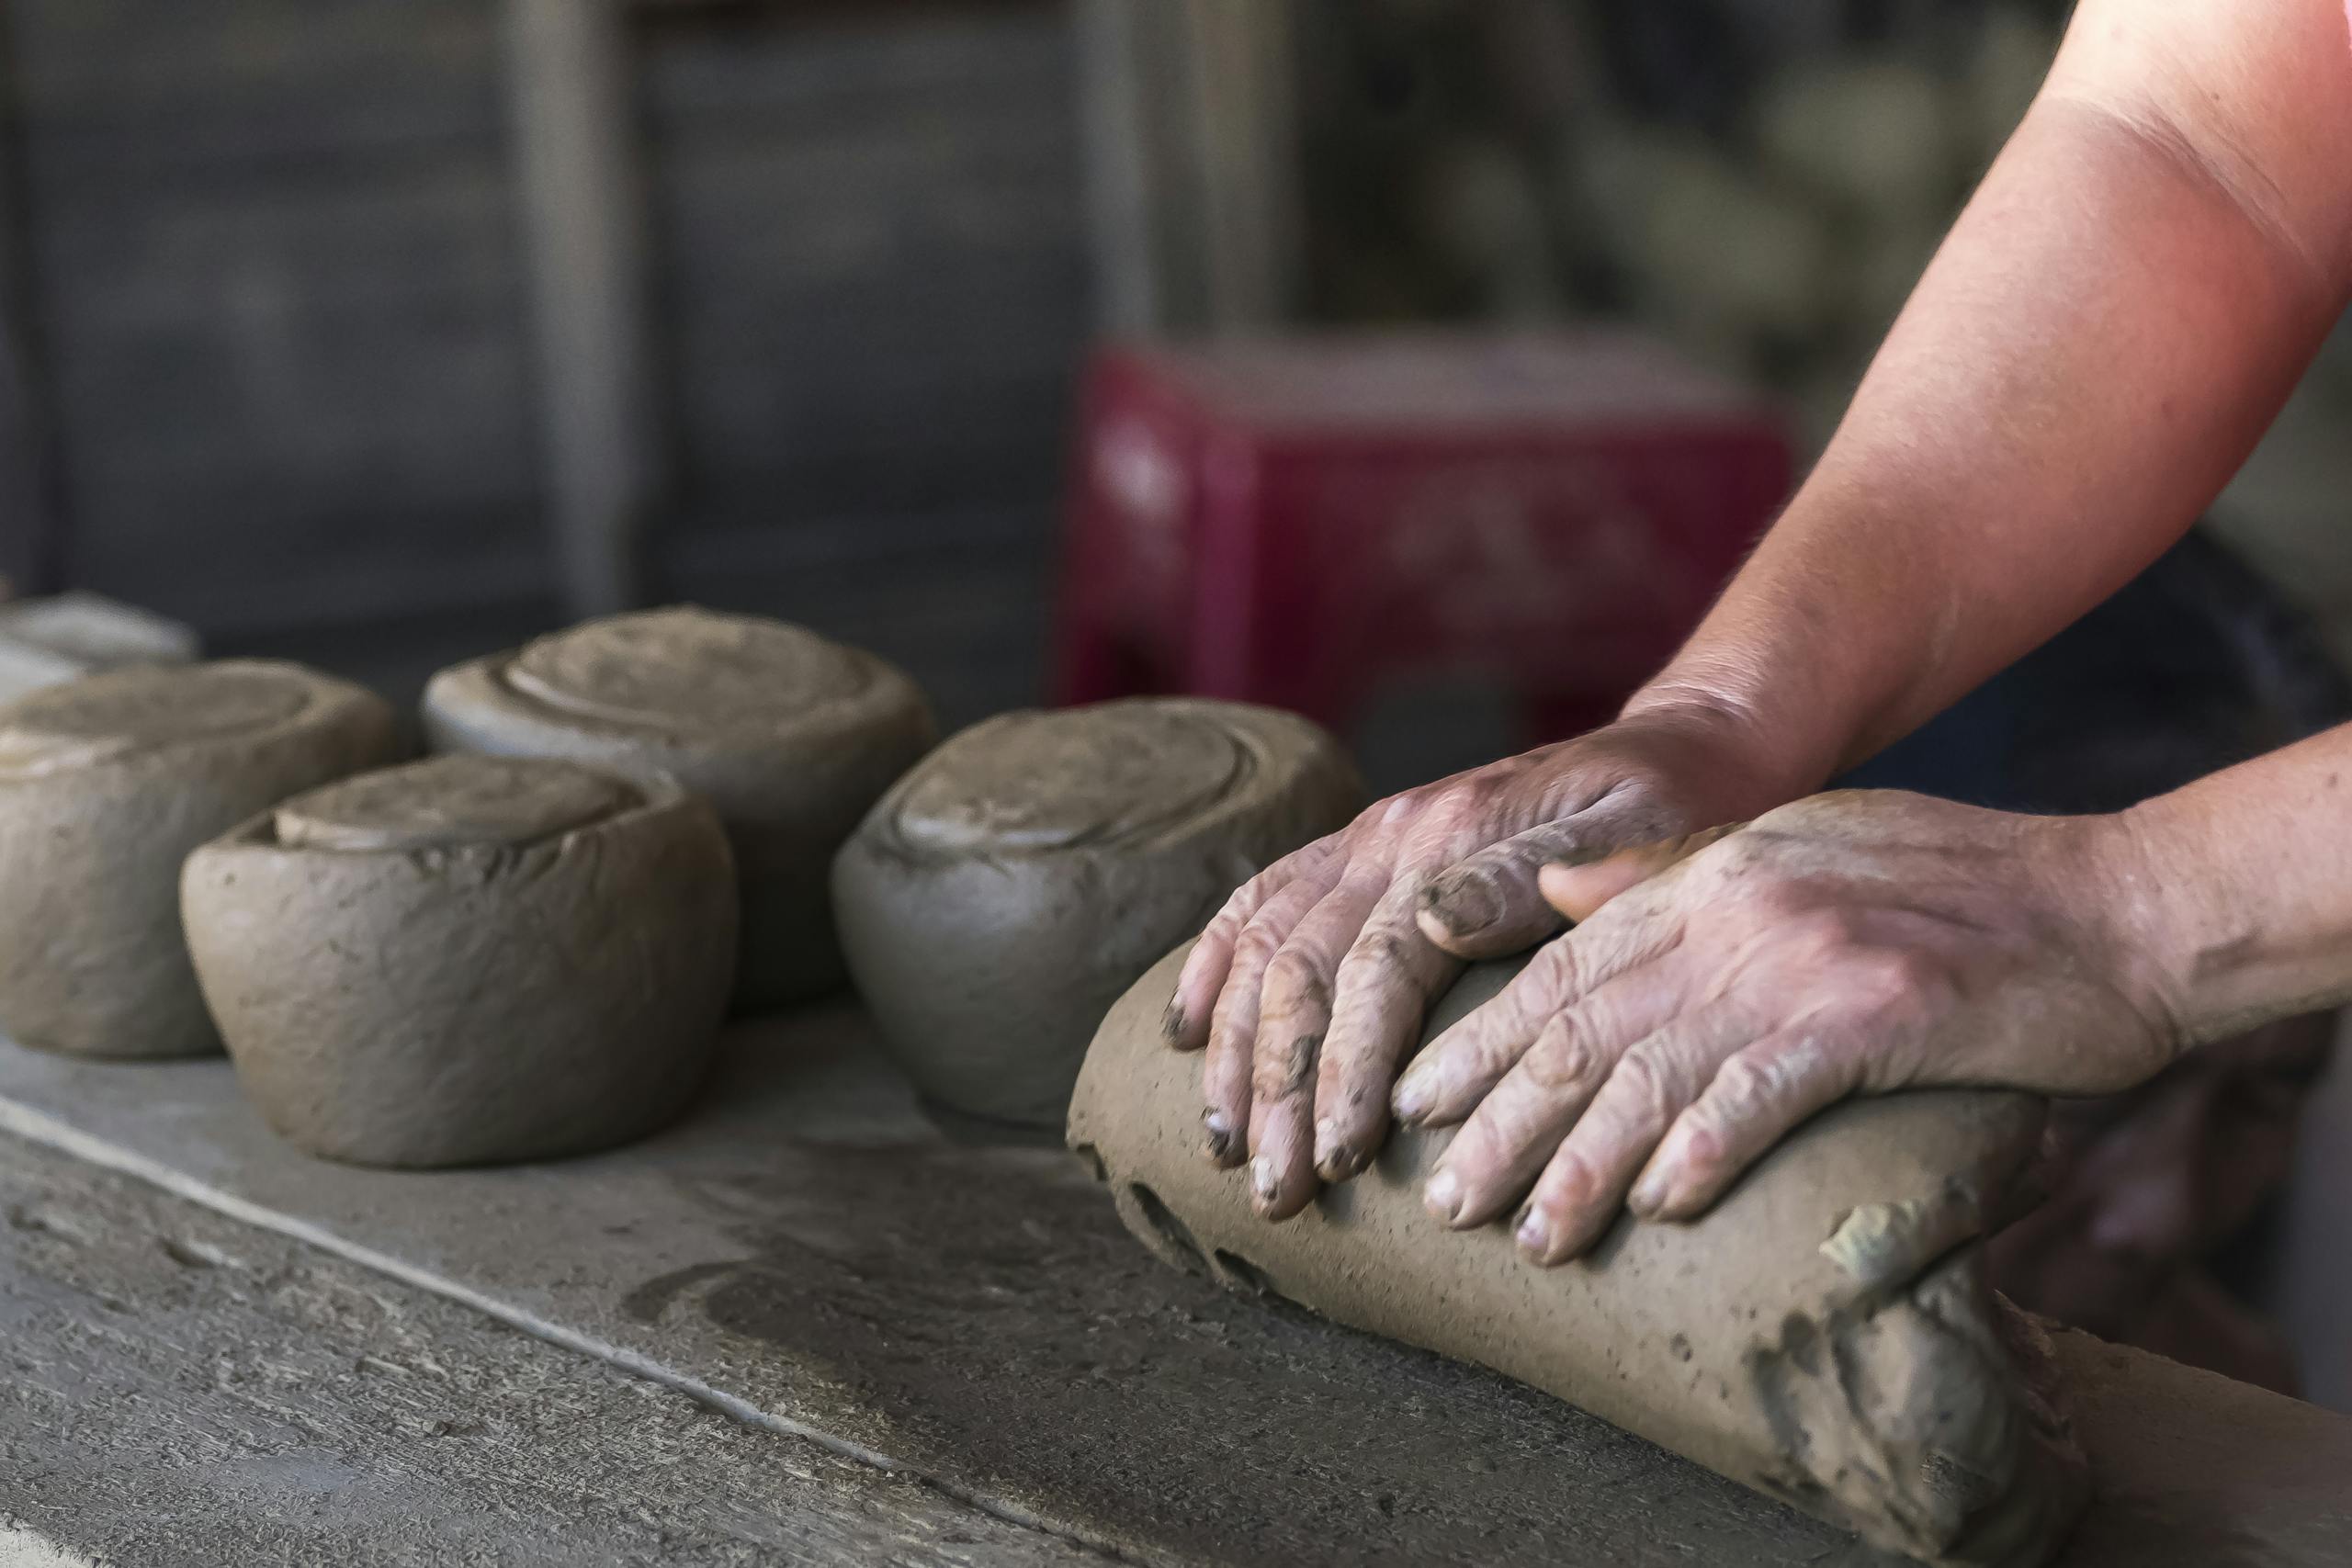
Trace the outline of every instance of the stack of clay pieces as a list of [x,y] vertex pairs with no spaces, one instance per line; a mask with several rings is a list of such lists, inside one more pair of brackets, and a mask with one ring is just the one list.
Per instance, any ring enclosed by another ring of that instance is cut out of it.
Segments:
[[191,628],[150,613],[85,592],[0,604],[0,702],[11,701],[32,691],[107,671],[142,665],[187,663],[198,658],[198,641]]
[[1196,931],[1238,885],[1278,857],[1346,824],[1360,802],[1361,782],[1329,734],[1296,716],[1245,705],[1191,699],[1137,699],[1053,712],[1016,712],[989,719],[954,737],[895,784],[842,849],[833,871],[834,902],[852,973],[896,1058],[933,1109],[989,1122],[1057,1129],[1087,1043],[1110,1003],[1171,944]]
[[[1169,1049],[1158,1026],[1182,957],[1173,954],[1118,1001],[1092,1045],[1069,1112],[1069,1141],[1094,1163],[1129,1228],[1162,1257],[1249,1291],[1272,1293],[1351,1325],[1497,1369],[1889,1550],[1928,1562],[2027,1568],[2049,1561],[2085,1500],[2085,1464],[2050,1396],[2046,1341],[1987,1288],[1982,1241],[2007,1214],[2038,1142],[2042,1108],[2030,1097],[1990,1091],[1923,1092],[1849,1102],[1808,1122],[1695,1224],[1620,1223],[1589,1258],[1547,1270],[1523,1259],[1500,1224],[1456,1233],[1422,1210],[1419,1190],[1447,1136],[1399,1133],[1370,1170],[1280,1226],[1253,1216],[1243,1174],[1219,1169],[1200,1153],[1198,1059]],[[1516,965],[1475,968],[1433,1014],[1431,1035],[1498,991]]]
[[582,1152],[638,1136],[673,1117],[695,1089],[710,1058],[732,981],[737,920],[736,891],[726,837],[712,809],[669,780],[639,781],[560,761],[443,758],[360,775],[290,799],[188,857],[183,888],[186,926],[198,976],[247,1094],[276,1131],[311,1153],[366,1165],[424,1167],[515,1160]]
[[842,969],[826,886],[831,858],[876,798],[931,745],[934,728],[921,694],[903,673],[879,659],[780,622],[680,607],[601,619],[440,673],[424,694],[425,735],[435,751],[564,758],[647,780],[670,777],[715,807],[731,839],[743,898],[736,1006],[746,1011],[815,996],[839,984]]
[[181,864],[191,850],[293,794],[392,759],[395,718],[386,704],[356,687],[284,663],[229,661],[208,664],[133,668],[51,685],[0,709],[0,1029],[27,1045],[88,1055],[146,1057],[205,1053],[220,1048],[187,956],[177,904]]

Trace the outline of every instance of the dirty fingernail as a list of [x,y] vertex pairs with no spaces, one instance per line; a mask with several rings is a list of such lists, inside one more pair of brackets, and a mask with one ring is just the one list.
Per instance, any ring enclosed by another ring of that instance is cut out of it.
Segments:
[[1435,884],[1423,894],[1422,908],[1456,936],[1480,931],[1493,924],[1502,912],[1492,889],[1482,882],[1453,882]]
[[1539,1258],[1549,1251],[1552,1236],[1551,1228],[1544,1215],[1531,1203],[1521,1210],[1514,1232],[1516,1242],[1522,1250]]
[[1316,1131],[1316,1165],[1318,1174],[1329,1181],[1348,1180],[1359,1172],[1361,1166],[1354,1150],[1343,1137],[1336,1119],[1325,1119],[1317,1123]]
[[1181,1040],[1186,1032],[1187,1015],[1180,1001],[1171,998],[1163,1011],[1160,1027],[1164,1038],[1171,1042]]
[[1425,1207],[1431,1213],[1450,1225],[1455,1223],[1461,1211],[1463,1201],[1460,1180],[1452,1170],[1442,1168],[1428,1180],[1424,1193]]
[[1225,1114],[1214,1109],[1204,1110],[1202,1120],[1206,1134],[1205,1152],[1212,1161],[1221,1167],[1228,1167],[1233,1163],[1234,1135],[1232,1128]]
[[1261,1156],[1253,1162],[1251,1177],[1254,1194],[1261,1204],[1271,1203],[1276,1195],[1278,1182],[1274,1165],[1270,1157]]

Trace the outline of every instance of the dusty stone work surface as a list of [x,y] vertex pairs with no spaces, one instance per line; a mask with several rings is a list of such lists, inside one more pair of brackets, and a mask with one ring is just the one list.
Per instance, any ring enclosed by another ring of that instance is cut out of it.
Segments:
[[1087,1548],[983,1514],[921,1481],[845,1459],[811,1441],[749,1427],[678,1393],[514,1332],[470,1308],[17,1139],[0,1139],[0,1333],[8,1372],[0,1381],[0,1564],[101,1562],[162,1568],[274,1563],[575,1568],[598,1562],[723,1568],[775,1562],[1046,1568],[1102,1561]]
[[[1149,1563],[1852,1564],[1875,1561],[1837,1532],[1507,1380],[1249,1300],[1166,1269],[1125,1234],[1090,1173],[1059,1149],[962,1147],[928,1130],[854,1010],[842,1006],[734,1031],[718,1085],[679,1125],[647,1144],[577,1161],[483,1171],[398,1174],[338,1168],[305,1159],[268,1136],[216,1061],[115,1067],[0,1047],[0,1128],[161,1183],[240,1219],[310,1240],[381,1274],[700,1399],[746,1426],[805,1439],[859,1467],[924,1478],[943,1495],[1060,1544],[1094,1546]],[[2352,1424],[2225,1383],[2232,1466],[2177,1438],[2188,1405],[2215,1395],[2179,1369],[2062,1336],[2061,1357],[2124,1357],[2110,1396],[2079,1418],[2100,1491],[2069,1564],[2338,1561],[2352,1551],[2352,1521],[2322,1511],[2319,1476],[2352,1474]],[[2295,1472],[2275,1483],[2257,1461],[2275,1431],[2290,1434]],[[2256,1549],[2297,1530],[2310,1550],[2280,1560]],[[691,1494],[700,1465],[682,1463],[666,1483]],[[2109,1473],[2109,1450],[2130,1452],[2130,1469]]]

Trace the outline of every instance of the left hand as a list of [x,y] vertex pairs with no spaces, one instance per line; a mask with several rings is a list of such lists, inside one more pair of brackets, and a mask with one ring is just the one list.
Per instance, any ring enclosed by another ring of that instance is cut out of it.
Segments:
[[1754,820],[1579,867],[1546,867],[1544,897],[1579,925],[1544,947],[1503,992],[1437,1039],[1395,1088],[1395,1112],[1408,1123],[1464,1123],[1426,1187],[1427,1206],[1457,1229],[1482,1224],[1525,1197],[1513,1228],[1522,1251],[1555,1265],[1590,1247],[1625,1206],[1643,1217],[1685,1219],[1702,1212],[1748,1166],[1814,1112],[1846,1095],[1927,1085],[2009,1086],[2052,1093],[2113,1092],[2154,1076],[2185,1047],[2176,989],[2132,924],[2148,873],[2123,817],[2018,817],[1894,791],[1813,796]]

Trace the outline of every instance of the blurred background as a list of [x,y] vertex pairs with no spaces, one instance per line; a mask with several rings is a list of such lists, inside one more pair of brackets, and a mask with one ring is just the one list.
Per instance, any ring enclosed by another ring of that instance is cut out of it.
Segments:
[[[1592,719],[1678,637],[1829,432],[1874,344],[2048,66],[2065,7],[2020,0],[0,0],[0,570],[24,596],[87,590],[191,626],[211,651],[298,657],[410,696],[434,669],[593,614],[680,599],[799,620],[904,663],[953,725],[1038,701],[1186,687],[1291,702],[1349,729],[1379,784],[1401,785]],[[2088,810],[2132,778],[2154,788],[2343,716],[2339,660],[2352,650],[2352,337],[2341,333],[2189,554],[2096,643],[2120,672],[2075,685],[2071,715],[2129,716],[2173,773],[2075,755],[2018,803]],[[2313,1393],[2352,1408],[2351,1280],[2312,1212],[2270,1205],[2260,1222],[2278,1242],[2245,1277],[2293,1340]],[[2304,1193],[2352,1192],[2352,1090],[2338,1073],[2303,1143]],[[1414,654],[1352,680],[1365,617]]]

